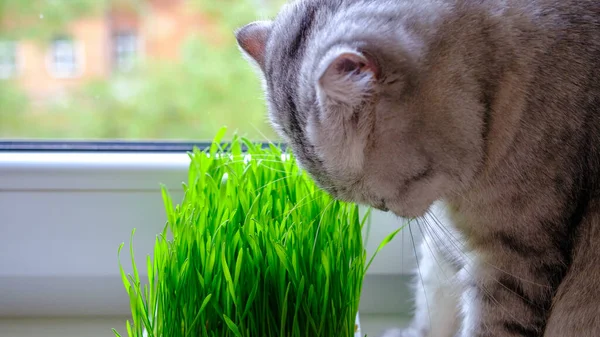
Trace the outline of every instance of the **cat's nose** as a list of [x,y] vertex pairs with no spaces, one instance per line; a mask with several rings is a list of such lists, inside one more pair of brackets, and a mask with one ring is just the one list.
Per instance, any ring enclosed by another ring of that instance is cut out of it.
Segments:
[[372,206],[375,208],[379,210],[384,212],[388,212],[389,210],[389,208],[387,208],[384,200],[382,199],[380,202]]

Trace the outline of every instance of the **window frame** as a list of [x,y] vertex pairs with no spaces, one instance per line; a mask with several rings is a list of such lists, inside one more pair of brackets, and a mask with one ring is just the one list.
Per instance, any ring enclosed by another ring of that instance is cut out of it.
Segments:
[[[167,140],[152,141],[148,140],[140,141],[114,140],[92,140],[88,141],[74,140],[20,140],[0,139],[0,154],[3,152],[61,152],[84,153],[182,153],[192,152],[195,147],[200,150],[204,150],[211,146],[211,142],[207,141],[179,141],[175,140],[171,141]],[[274,143],[284,151],[287,149],[287,144],[283,143]],[[271,143],[265,142],[256,142],[264,148],[268,148]],[[247,150],[246,144],[241,144],[242,152]],[[227,141],[220,143],[223,145],[227,145]]]
[[211,143],[207,142],[158,141],[130,141],[120,140],[116,141],[110,140],[94,140],[90,141],[68,140],[0,140],[0,152],[14,151],[17,152],[115,152],[152,152],[156,153],[173,152],[185,152],[192,151],[195,146],[200,149],[204,149]]

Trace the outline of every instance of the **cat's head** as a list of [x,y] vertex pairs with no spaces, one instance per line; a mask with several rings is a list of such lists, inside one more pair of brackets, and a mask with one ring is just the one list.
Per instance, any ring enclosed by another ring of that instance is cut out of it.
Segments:
[[382,209],[388,209],[401,216],[418,216],[423,214],[434,201],[461,187],[473,177],[482,159],[483,147],[481,118],[474,112],[480,105],[480,97],[463,89],[471,83],[457,83],[461,68],[451,74],[425,64],[428,47],[427,36],[432,36],[438,15],[418,9],[418,0],[405,9],[397,1],[323,0],[303,0],[284,6],[275,20],[253,22],[239,29],[236,36],[240,48],[262,76],[270,120],[277,131],[291,147],[299,163],[321,187],[339,199],[366,204]]

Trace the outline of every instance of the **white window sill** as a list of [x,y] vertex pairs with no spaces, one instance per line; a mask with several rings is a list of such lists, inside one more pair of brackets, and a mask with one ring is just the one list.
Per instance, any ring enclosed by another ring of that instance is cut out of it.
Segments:
[[[131,230],[135,227],[134,247],[139,265],[145,263],[145,256],[151,253],[155,235],[164,228],[165,220],[161,196],[159,192],[162,183],[172,192],[175,202],[181,199],[181,184],[186,180],[189,158],[186,153],[66,153],[0,152],[0,294],[0,317],[31,316],[65,316],[124,315],[128,313],[128,304],[118,271],[117,248],[120,243],[129,241]],[[392,313],[405,307],[410,298],[406,287],[407,275],[413,268],[415,259],[410,235],[406,231],[382,251],[371,267],[365,281],[361,311],[365,313]],[[402,221],[387,213],[374,212],[367,249],[371,255],[385,236],[402,225]],[[130,259],[125,249],[121,258],[125,266]]]
[[85,152],[81,153],[21,152],[0,152],[0,191],[10,190],[97,191],[123,191],[134,190],[143,191],[160,190],[160,184],[164,184],[170,188],[179,188],[182,181],[186,180],[189,161],[188,155],[184,153],[103,153]]
[[[19,337],[103,337],[112,336],[111,329],[114,328],[123,335],[126,336],[125,323],[126,318],[122,317],[82,318],[74,318],[42,318],[0,319],[0,329],[3,333],[2,336]],[[361,327],[362,335],[375,336],[379,336],[383,331],[387,329],[406,325],[406,317],[395,315],[361,315]]]

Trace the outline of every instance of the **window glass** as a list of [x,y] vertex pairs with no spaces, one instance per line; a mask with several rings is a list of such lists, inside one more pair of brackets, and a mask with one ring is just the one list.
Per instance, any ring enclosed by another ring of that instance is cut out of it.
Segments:
[[0,140],[130,140],[201,141],[210,140],[221,126],[227,126],[231,134],[235,131],[254,140],[278,140],[268,121],[260,80],[252,66],[242,57],[235,42],[234,29],[254,20],[273,16],[286,0],[0,0]]
[[136,60],[138,56],[138,43],[137,36],[135,32],[127,31],[118,31],[114,37],[113,51],[114,55],[114,64],[117,71],[130,71],[134,67]]
[[0,41],[0,79],[9,79],[16,75],[17,71],[16,56],[16,43],[12,41]]
[[51,47],[51,57],[50,62],[52,75],[56,77],[63,78],[75,77],[81,68],[81,64],[78,64],[79,59],[83,59],[85,55],[76,55],[77,53],[75,43],[71,38],[63,37],[53,39]]

